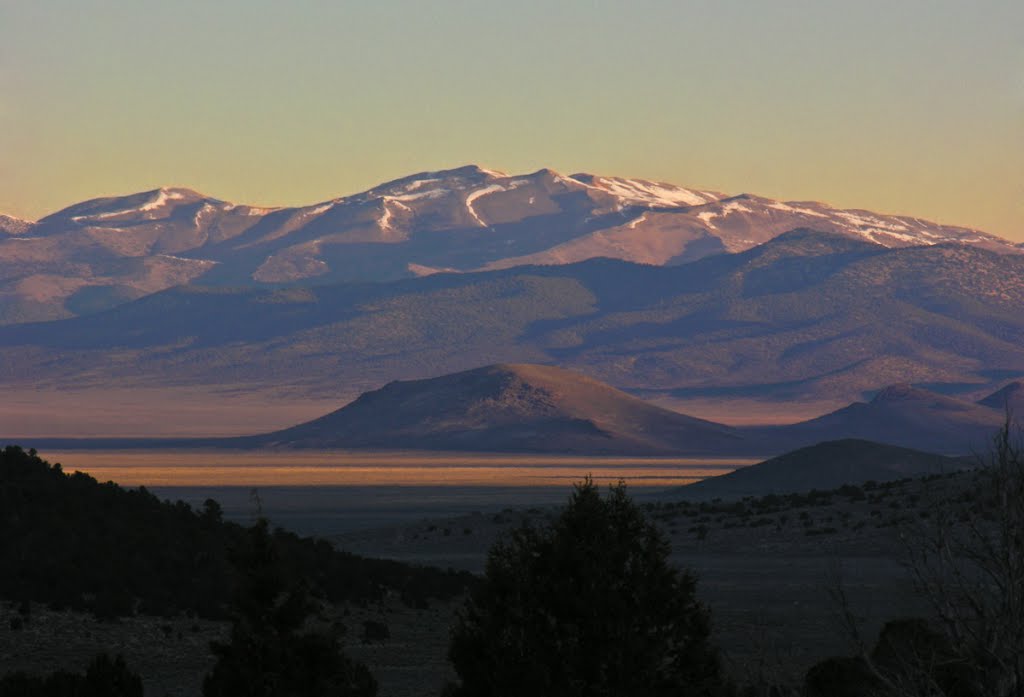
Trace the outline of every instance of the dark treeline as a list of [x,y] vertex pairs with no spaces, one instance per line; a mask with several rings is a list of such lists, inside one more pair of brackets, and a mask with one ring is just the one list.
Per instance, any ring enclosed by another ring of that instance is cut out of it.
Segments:
[[[201,512],[183,502],[164,502],[143,488],[127,490],[113,483],[101,483],[81,472],[70,474],[16,445],[0,449],[0,568],[10,571],[0,575],[0,600],[42,602],[56,609],[70,608],[110,618],[137,613],[164,615],[187,613],[214,619],[225,618],[238,573],[230,555],[245,544],[246,528],[221,519],[220,505],[209,499]],[[447,598],[462,594],[473,581],[471,574],[413,566],[389,560],[368,559],[336,550],[327,541],[304,538],[279,529],[272,533],[283,564],[303,578],[315,595],[331,602],[363,602],[378,599],[390,592],[399,595],[406,604],[422,606],[432,598]]]

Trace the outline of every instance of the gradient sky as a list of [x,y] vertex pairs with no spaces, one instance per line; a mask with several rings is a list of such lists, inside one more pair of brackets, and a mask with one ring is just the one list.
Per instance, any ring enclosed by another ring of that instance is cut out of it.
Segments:
[[785,199],[812,199],[976,227],[1024,242],[1024,3],[1019,0],[638,0],[626,1],[345,0],[0,0],[0,211],[32,219],[87,198],[180,184],[235,202],[269,205],[306,204],[358,191],[411,172],[475,163],[511,172],[553,169],[648,178],[734,193],[749,192]]

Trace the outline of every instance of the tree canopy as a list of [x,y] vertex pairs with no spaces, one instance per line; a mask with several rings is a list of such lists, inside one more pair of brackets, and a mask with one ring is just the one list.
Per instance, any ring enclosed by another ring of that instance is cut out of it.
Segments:
[[449,691],[458,697],[543,696],[718,695],[726,691],[717,651],[709,644],[710,620],[708,611],[695,599],[696,578],[669,565],[669,543],[627,495],[624,483],[610,488],[605,498],[589,478],[576,486],[563,513],[549,527],[516,529],[490,549],[484,582],[475,589],[453,627],[449,656],[462,682]]

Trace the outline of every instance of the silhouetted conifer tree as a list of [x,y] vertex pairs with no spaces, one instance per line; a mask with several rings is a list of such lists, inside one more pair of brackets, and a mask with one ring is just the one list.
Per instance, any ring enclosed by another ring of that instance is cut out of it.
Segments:
[[213,642],[212,649],[218,660],[213,670],[204,680],[203,695],[209,697],[374,697],[377,689],[376,682],[366,667],[344,656],[337,638],[327,630],[317,631],[305,627],[307,620],[313,613],[314,604],[299,580],[291,577],[287,568],[281,562],[275,542],[268,530],[267,522],[262,519],[249,530],[245,547],[237,552],[238,585],[233,604],[234,615],[230,638],[227,643]]
[[462,683],[447,690],[458,697],[560,697],[720,695],[728,692],[716,651],[709,643],[710,624],[708,611],[695,600],[695,578],[668,565],[669,544],[627,496],[624,484],[611,488],[605,498],[589,478],[575,488],[562,515],[549,527],[517,529],[490,549],[484,582],[473,592],[453,629],[449,655]]

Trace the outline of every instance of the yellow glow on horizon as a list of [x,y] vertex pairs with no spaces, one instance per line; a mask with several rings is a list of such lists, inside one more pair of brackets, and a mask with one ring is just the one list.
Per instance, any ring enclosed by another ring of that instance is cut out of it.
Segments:
[[597,483],[613,483],[621,479],[634,486],[669,486],[686,484],[759,462],[764,458],[711,457],[707,458],[528,455],[507,454],[345,451],[230,452],[218,451],[50,451],[44,454],[48,460],[62,462],[66,472],[80,470],[101,481],[113,481],[123,486],[240,486],[244,487],[293,486],[568,486],[591,474]]
[[542,168],[663,180],[681,185],[896,213],[970,227],[1024,242],[1024,45],[1019,40],[1024,4],[1000,0],[911,0],[850,3],[637,0],[632,3],[540,2],[466,4],[457,0],[282,4],[267,0],[155,3],[41,0],[5,5],[0,30],[0,212],[33,219],[89,198],[180,184],[229,201],[259,205],[302,205],[357,192],[398,176],[472,163],[518,174]]

